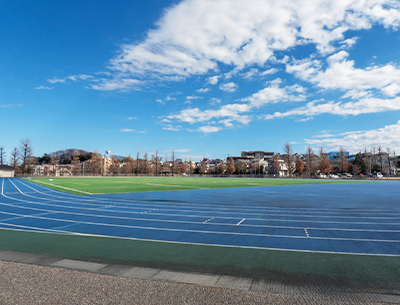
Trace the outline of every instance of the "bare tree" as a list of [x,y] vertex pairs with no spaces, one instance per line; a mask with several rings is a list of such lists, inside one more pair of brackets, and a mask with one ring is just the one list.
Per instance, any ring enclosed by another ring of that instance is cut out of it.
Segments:
[[217,174],[221,174],[221,175],[225,173],[227,169],[227,166],[222,162],[217,166],[216,170]]
[[25,138],[27,139],[20,140],[20,148],[21,152],[22,162],[21,168],[23,173],[28,173],[30,170],[30,165],[32,153],[32,148],[31,141],[29,138]]
[[365,146],[364,153],[364,161],[366,165],[367,169],[367,173],[371,173],[372,169],[372,158],[371,153],[368,152],[366,147]]
[[156,150],[156,152],[153,159],[154,159],[155,165],[156,169],[155,167],[155,173],[157,177],[158,174],[158,165],[159,159],[158,154],[158,150]]
[[148,154],[147,151],[144,155],[143,160],[143,166],[144,174],[148,174]]
[[109,168],[109,172],[110,172],[114,175],[119,174],[121,169],[120,164],[120,160],[117,160],[115,156],[113,154],[112,159],[112,161],[110,166]]
[[139,172],[139,152],[137,152],[136,165],[136,174],[140,173]]
[[377,161],[376,156],[376,149],[377,148],[373,147],[371,149],[371,173],[374,169],[374,167]]
[[389,147],[387,148],[388,162],[388,168],[387,175],[391,175],[391,161],[390,154],[391,152]]
[[324,151],[323,147],[320,147],[319,153],[320,161],[318,168],[321,173],[326,174],[332,171],[332,166],[327,155]]
[[73,175],[77,175],[80,171],[80,163],[79,156],[77,150],[74,150],[73,154],[72,155],[71,163],[72,173]]
[[101,174],[102,168],[102,157],[100,153],[98,153],[97,148],[92,154],[90,160],[90,170],[92,174]]
[[2,146],[0,146],[0,165],[3,165],[5,161],[4,162],[5,158],[5,154],[4,147]]
[[284,154],[285,152],[284,158],[288,171],[289,176],[291,176],[295,169],[295,165],[293,161],[293,156],[294,152],[292,146],[288,142],[284,144]]
[[11,153],[11,155],[10,162],[12,167],[17,168],[18,166],[19,156],[19,152],[17,148],[18,147],[14,147],[14,148]]
[[305,168],[306,166],[306,172],[310,175],[314,174],[315,166],[314,153],[312,147],[308,146],[306,148],[306,154],[305,159],[306,163]]
[[272,168],[275,175],[279,173],[280,169],[280,164],[279,160],[280,158],[280,154],[279,153],[275,154],[272,158]]
[[56,168],[59,163],[58,157],[56,152],[53,152],[51,156],[50,163],[52,166],[52,172],[55,177],[56,175],[57,168],[56,170]]
[[172,176],[174,176],[175,168],[175,158],[174,149],[172,152],[171,158],[172,166],[171,170],[172,168]]
[[134,160],[129,154],[128,157],[124,159],[124,163],[123,172],[128,175],[133,174],[134,174],[135,170],[134,164]]
[[295,171],[297,174],[301,174],[304,170],[304,164],[300,158],[298,158],[296,163],[296,167]]
[[227,170],[229,174],[233,174],[236,170],[236,168],[232,157],[229,157],[228,160],[228,168]]
[[347,154],[344,148],[342,147],[340,147],[339,152],[339,158],[338,156],[339,162],[339,170],[341,173],[345,173],[348,172],[350,166],[347,160],[348,160]]
[[395,151],[393,151],[393,157],[392,161],[394,165],[394,174],[397,175],[398,161]]
[[379,159],[381,171],[385,171],[383,169],[383,150],[381,146],[379,146],[377,150],[378,157],[378,161]]
[[192,175],[193,173],[194,168],[192,162],[191,158],[189,161],[189,170],[188,168],[189,172],[189,175]]

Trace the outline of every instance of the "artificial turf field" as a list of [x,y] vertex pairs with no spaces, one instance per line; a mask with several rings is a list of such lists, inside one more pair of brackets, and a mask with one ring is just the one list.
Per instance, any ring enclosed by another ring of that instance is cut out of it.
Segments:
[[61,191],[77,194],[106,194],[147,192],[170,191],[185,190],[226,188],[251,187],[297,185],[321,184],[344,183],[353,183],[357,181],[318,179],[271,179],[249,178],[225,178],[219,177],[215,178],[195,177],[197,178],[185,177],[77,177],[71,178],[32,178],[30,181]]

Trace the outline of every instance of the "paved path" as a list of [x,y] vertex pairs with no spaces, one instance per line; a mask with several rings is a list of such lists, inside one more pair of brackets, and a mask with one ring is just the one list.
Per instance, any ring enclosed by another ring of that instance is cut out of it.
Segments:
[[313,284],[307,285],[300,283],[285,283],[278,280],[272,281],[219,275],[179,272],[157,269],[118,265],[110,265],[32,254],[0,250],[0,304],[160,304],[400,304],[400,295],[399,291],[388,289],[354,288]]

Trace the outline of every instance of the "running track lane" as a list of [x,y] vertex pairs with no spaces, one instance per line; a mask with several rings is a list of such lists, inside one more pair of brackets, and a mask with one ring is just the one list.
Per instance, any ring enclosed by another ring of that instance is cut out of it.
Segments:
[[[353,210],[318,208],[309,208],[299,209],[275,207],[268,199],[269,194],[265,192],[264,205],[254,204],[248,199],[240,205],[215,204],[212,200],[203,203],[163,201],[126,198],[106,198],[95,196],[80,196],[60,192],[22,180],[1,178],[0,214],[0,228],[8,229],[69,234],[77,234],[196,244],[321,252],[338,253],[351,253],[375,255],[391,255],[400,256],[400,210],[377,210],[361,209]],[[214,190],[201,190],[212,194]],[[162,193],[157,194],[162,197]]]

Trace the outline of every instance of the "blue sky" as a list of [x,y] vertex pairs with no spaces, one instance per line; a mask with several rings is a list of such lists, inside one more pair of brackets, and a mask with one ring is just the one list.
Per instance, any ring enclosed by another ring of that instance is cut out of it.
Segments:
[[333,151],[342,146],[352,152],[379,146],[400,152],[400,2],[388,0],[374,1],[221,1],[137,1],[0,1],[0,123],[0,145],[5,147],[7,160],[21,139],[31,138],[35,156],[62,149],[73,148],[103,152],[108,148],[116,155],[154,153],[157,149],[161,155],[170,155],[173,149],[176,156],[194,160],[239,155],[242,150],[260,150],[282,152],[285,142],[290,142],[296,152],[305,152],[305,146]]

